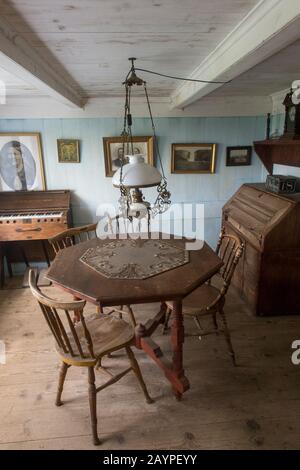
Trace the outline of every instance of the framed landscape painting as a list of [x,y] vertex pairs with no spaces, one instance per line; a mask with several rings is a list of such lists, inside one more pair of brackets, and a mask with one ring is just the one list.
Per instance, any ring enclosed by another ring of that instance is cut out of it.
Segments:
[[0,133],[0,190],[5,191],[16,191],[41,190],[45,190],[45,182],[42,155],[41,141],[39,133]]
[[[104,137],[103,142],[105,165],[105,171],[107,177],[112,177],[116,171],[120,168],[123,154],[123,140],[121,136],[117,137]],[[134,154],[143,154],[145,157],[145,162],[153,166],[154,164],[154,140],[153,136],[137,136],[132,138],[133,140],[133,150]],[[130,143],[125,143],[125,155],[131,154],[132,151]],[[129,162],[125,159],[125,164]]]
[[183,144],[177,143],[172,145],[171,173],[185,173],[183,174],[192,173],[215,173],[216,151],[217,144]]
[[250,146],[235,146],[233,147],[227,147],[226,164],[226,166],[246,166],[251,165],[251,161],[252,147]]

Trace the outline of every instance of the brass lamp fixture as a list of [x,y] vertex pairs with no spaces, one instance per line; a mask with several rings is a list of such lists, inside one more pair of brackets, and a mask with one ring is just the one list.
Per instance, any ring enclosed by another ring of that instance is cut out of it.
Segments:
[[[152,114],[149,98],[145,81],[137,76],[134,64],[135,58],[128,58],[131,62],[131,67],[123,84],[125,88],[124,123],[122,134],[123,140],[123,148],[120,168],[116,172],[113,177],[113,186],[120,188],[120,209],[122,216],[131,219],[133,218],[152,217],[167,210],[171,203],[170,199],[171,195],[167,187],[167,180],[164,171],[155,130],[155,126]],[[133,86],[143,87],[150,118],[156,154],[160,166],[161,172],[156,168],[146,163],[142,154],[134,154],[132,131],[131,94]],[[146,201],[141,188],[157,187],[158,194],[153,204]],[[125,162],[129,159],[129,163]]]

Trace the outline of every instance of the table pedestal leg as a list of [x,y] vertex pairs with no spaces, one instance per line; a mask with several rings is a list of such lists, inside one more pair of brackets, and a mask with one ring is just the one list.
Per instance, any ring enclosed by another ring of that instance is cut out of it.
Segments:
[[180,400],[184,392],[189,389],[189,383],[186,377],[185,377],[182,363],[183,359],[182,351],[182,347],[184,339],[184,334],[182,314],[181,301],[176,301],[174,304],[175,315],[173,315],[171,339],[173,353],[172,362],[165,357],[159,346],[152,340],[151,335],[159,324],[163,324],[164,322],[166,311],[166,305],[162,303],[160,311],[153,319],[148,321],[145,325],[140,324],[136,326],[135,330],[136,336],[135,343],[137,348],[144,350],[156,363],[163,371],[166,377],[170,382],[176,398]]
[[[184,375],[183,362],[183,354],[184,332],[184,328],[182,310],[182,304],[181,300],[177,300],[173,302],[173,310],[171,320],[171,341],[173,353],[173,368],[174,374],[178,380],[182,382],[184,386],[184,388],[189,389],[189,384],[187,379]],[[182,392],[173,386],[173,390],[175,395],[178,400],[180,400],[182,396]]]

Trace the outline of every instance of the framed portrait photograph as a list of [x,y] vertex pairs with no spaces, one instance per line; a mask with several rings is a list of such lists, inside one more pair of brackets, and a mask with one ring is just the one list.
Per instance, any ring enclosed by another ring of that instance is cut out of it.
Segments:
[[57,139],[57,141],[58,161],[61,163],[80,163],[80,153],[79,140],[75,139]]
[[226,162],[226,166],[244,166],[251,165],[251,161],[252,147],[250,146],[234,146],[232,147],[227,147]]
[[172,145],[171,169],[171,173],[210,173],[215,173],[216,153],[217,144],[183,144],[177,143]]
[[39,133],[21,133],[14,132],[12,133],[0,133],[0,191],[10,191],[45,190],[45,181],[42,154],[41,141]]
[[[121,136],[117,137],[104,137],[103,142],[105,165],[105,171],[107,177],[112,177],[116,171],[120,168],[123,155],[123,141]],[[153,166],[154,164],[154,141],[153,136],[137,136],[133,138],[133,150],[134,154],[144,154],[145,162]],[[131,154],[132,152],[130,143],[125,143],[125,155]],[[129,162],[125,160],[125,164]]]

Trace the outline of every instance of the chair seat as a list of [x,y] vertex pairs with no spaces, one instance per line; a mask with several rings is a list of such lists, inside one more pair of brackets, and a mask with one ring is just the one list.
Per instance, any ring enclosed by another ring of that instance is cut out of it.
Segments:
[[[92,339],[94,354],[96,358],[107,354],[108,352],[119,349],[131,343],[134,337],[134,330],[132,326],[122,319],[112,316],[101,316],[94,314],[85,318],[86,327],[88,329]],[[78,322],[75,326],[75,329],[82,347],[85,358],[82,358],[79,354],[75,341],[71,332],[68,333],[69,340],[74,353],[74,357],[69,353],[65,353],[60,347],[56,346],[57,351],[61,357],[66,363],[74,365],[86,365],[86,366],[95,364],[96,360],[90,357],[82,323]]]
[[[209,305],[216,300],[220,292],[217,288],[209,284],[205,284],[200,287],[192,292],[191,294],[184,298],[183,303],[183,307],[182,305],[184,315],[192,315],[201,314],[201,312],[204,312]],[[172,302],[167,302],[167,306],[172,309],[173,306]]]

